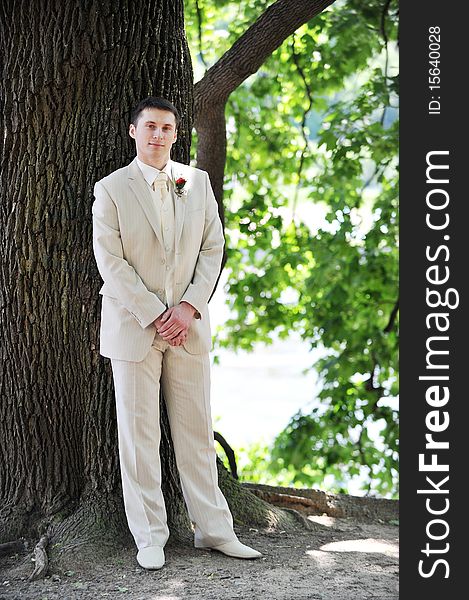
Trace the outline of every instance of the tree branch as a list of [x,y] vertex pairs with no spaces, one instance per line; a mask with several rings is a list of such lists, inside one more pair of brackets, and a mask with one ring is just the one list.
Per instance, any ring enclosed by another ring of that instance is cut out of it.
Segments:
[[238,479],[236,459],[235,454],[233,450],[224,437],[219,433],[215,431],[214,434],[214,438],[222,447],[228,459],[229,464],[230,468],[231,474],[235,479]]
[[[386,19],[391,1],[392,0],[386,0],[384,4],[381,16],[381,33],[384,41],[385,47],[385,54],[384,77],[387,84],[388,74],[389,53],[388,46],[388,38],[386,30]],[[380,121],[381,125],[384,125],[387,107],[386,104],[383,108],[383,112]]]
[[334,0],[278,0],[269,6],[255,22],[233,45],[216,64],[212,66],[194,88],[194,126],[198,135],[197,158],[197,166],[209,172],[214,192],[220,207],[220,216],[223,217],[222,205],[224,172],[226,157],[226,138],[225,105],[229,96],[246,78],[255,73],[270,55],[292,34],[303,24],[310,20],[334,2]]
[[388,38],[386,30],[386,19],[391,1],[392,0],[386,0],[383,6],[382,12],[381,15],[381,25],[380,25],[382,37],[383,37],[386,47],[388,43]]
[[304,145],[302,149],[297,173],[298,177],[298,182],[295,188],[293,202],[292,217],[295,216],[299,190],[301,186],[301,178],[306,152],[309,147],[309,142],[306,130],[306,123],[307,117],[313,105],[313,98],[312,91],[309,85],[295,48],[295,34],[293,34],[292,45],[292,55],[293,61],[303,82],[308,101],[308,107],[304,110],[301,125],[302,136],[304,141]]
[[23,552],[26,548],[25,542],[23,538],[21,539],[0,544],[0,557],[1,557],[21,552]]
[[392,330],[399,308],[399,299],[397,299],[397,300],[390,315],[390,317],[388,323],[384,329],[384,333],[387,333]]

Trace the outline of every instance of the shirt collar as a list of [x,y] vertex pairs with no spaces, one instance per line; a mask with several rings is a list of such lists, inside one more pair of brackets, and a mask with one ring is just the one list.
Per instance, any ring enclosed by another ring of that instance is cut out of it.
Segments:
[[143,175],[145,180],[151,187],[157,175],[161,172],[166,173],[170,181],[171,179],[171,162],[170,158],[162,170],[156,168],[143,162],[137,157],[136,159],[138,167],[139,167]]

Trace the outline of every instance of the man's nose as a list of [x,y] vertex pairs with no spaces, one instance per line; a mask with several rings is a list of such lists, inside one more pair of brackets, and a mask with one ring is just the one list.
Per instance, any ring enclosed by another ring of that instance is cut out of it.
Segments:
[[162,138],[163,136],[163,134],[162,129],[158,128],[155,128],[154,132],[153,130],[153,137]]

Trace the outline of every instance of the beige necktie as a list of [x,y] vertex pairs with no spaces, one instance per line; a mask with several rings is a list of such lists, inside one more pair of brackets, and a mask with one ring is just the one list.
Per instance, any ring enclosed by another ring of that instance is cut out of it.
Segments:
[[160,197],[163,204],[168,196],[168,177],[166,173],[160,172],[155,179],[152,186],[154,190],[160,192]]
[[173,201],[168,188],[169,177],[166,173],[160,171],[153,183],[153,189],[160,194],[161,203],[157,209],[159,211],[161,224],[161,237],[164,247],[164,256],[161,261],[165,264],[166,276],[166,282],[164,288],[164,301],[167,306],[174,306],[174,248],[175,222]]

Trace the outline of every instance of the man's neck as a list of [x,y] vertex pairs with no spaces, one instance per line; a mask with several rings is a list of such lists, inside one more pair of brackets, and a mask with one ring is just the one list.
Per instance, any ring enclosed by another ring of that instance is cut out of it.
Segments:
[[169,160],[169,156],[165,157],[157,158],[156,157],[152,160],[142,157],[137,154],[137,158],[143,163],[150,166],[162,171],[167,164]]

